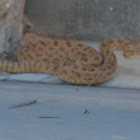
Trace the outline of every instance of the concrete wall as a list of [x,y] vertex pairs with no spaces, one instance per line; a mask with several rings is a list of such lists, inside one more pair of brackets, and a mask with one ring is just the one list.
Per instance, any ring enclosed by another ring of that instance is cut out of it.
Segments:
[[105,39],[114,38],[129,39],[140,38],[140,0],[26,0],[26,7],[25,12],[28,16],[34,22],[36,31],[38,31],[45,35],[49,35],[69,37],[75,37],[79,39],[87,39],[91,40],[98,39]]

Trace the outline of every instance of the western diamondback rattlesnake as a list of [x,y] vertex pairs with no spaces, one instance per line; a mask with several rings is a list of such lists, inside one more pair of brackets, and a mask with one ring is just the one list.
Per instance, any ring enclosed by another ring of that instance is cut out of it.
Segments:
[[101,53],[95,50],[95,49],[85,45],[83,45],[74,40],[68,39],[53,39],[45,37],[41,37],[32,33],[29,33],[25,35],[25,40],[22,45],[15,50],[15,54],[19,62],[0,61],[0,70],[5,71],[12,73],[38,72],[43,73],[53,74],[57,74],[62,80],[75,84],[99,84],[109,80],[113,77],[117,68],[117,62],[115,54],[114,55],[113,50],[123,50],[125,58],[133,57],[140,54],[134,50],[133,46],[130,42],[116,39],[112,40],[107,40],[102,42],[100,48]]

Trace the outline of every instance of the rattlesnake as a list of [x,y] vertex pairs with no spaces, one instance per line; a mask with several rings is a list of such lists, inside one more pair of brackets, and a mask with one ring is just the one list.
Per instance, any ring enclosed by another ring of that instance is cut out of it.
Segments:
[[18,61],[19,62],[0,61],[0,70],[5,71],[12,73],[38,72],[43,73],[53,74],[57,74],[62,80],[75,84],[99,84],[109,80],[113,77],[117,68],[117,62],[115,54],[114,55],[113,50],[121,50],[124,52],[124,56],[127,58],[138,55],[140,54],[134,50],[133,46],[130,42],[123,40],[116,39],[103,41],[100,46],[100,53],[95,49],[85,45],[81,44],[74,40],[70,39],[61,39],[57,38],[53,39],[39,36],[33,33],[29,33],[25,35],[25,39],[21,46],[16,49],[14,53]]

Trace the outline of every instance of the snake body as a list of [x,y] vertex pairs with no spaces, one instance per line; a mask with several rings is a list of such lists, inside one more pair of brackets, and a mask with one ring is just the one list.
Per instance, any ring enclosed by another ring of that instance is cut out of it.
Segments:
[[100,46],[100,53],[95,49],[85,45],[81,44],[74,40],[68,39],[53,39],[39,36],[32,33],[30,33],[26,37],[24,41],[21,46],[16,49],[14,54],[16,55],[18,61],[16,62],[4,61],[0,60],[0,70],[9,72],[10,73],[19,73],[36,72],[41,73],[56,74],[63,80],[70,83],[77,84],[86,84],[84,85],[93,84],[99,84],[107,81],[111,79],[114,75],[116,71],[117,67],[117,60],[115,55],[113,51],[116,50],[122,50],[127,58],[138,54],[134,50],[130,42],[118,39],[110,40],[103,41]]

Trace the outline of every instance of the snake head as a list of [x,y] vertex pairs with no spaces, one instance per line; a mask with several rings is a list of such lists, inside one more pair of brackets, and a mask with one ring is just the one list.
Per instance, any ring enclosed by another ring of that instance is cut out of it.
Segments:
[[131,58],[135,58],[140,55],[140,48],[139,50],[135,48],[137,47],[134,47],[134,44],[132,44],[128,46],[127,47],[124,51],[123,54],[124,57],[128,59]]

